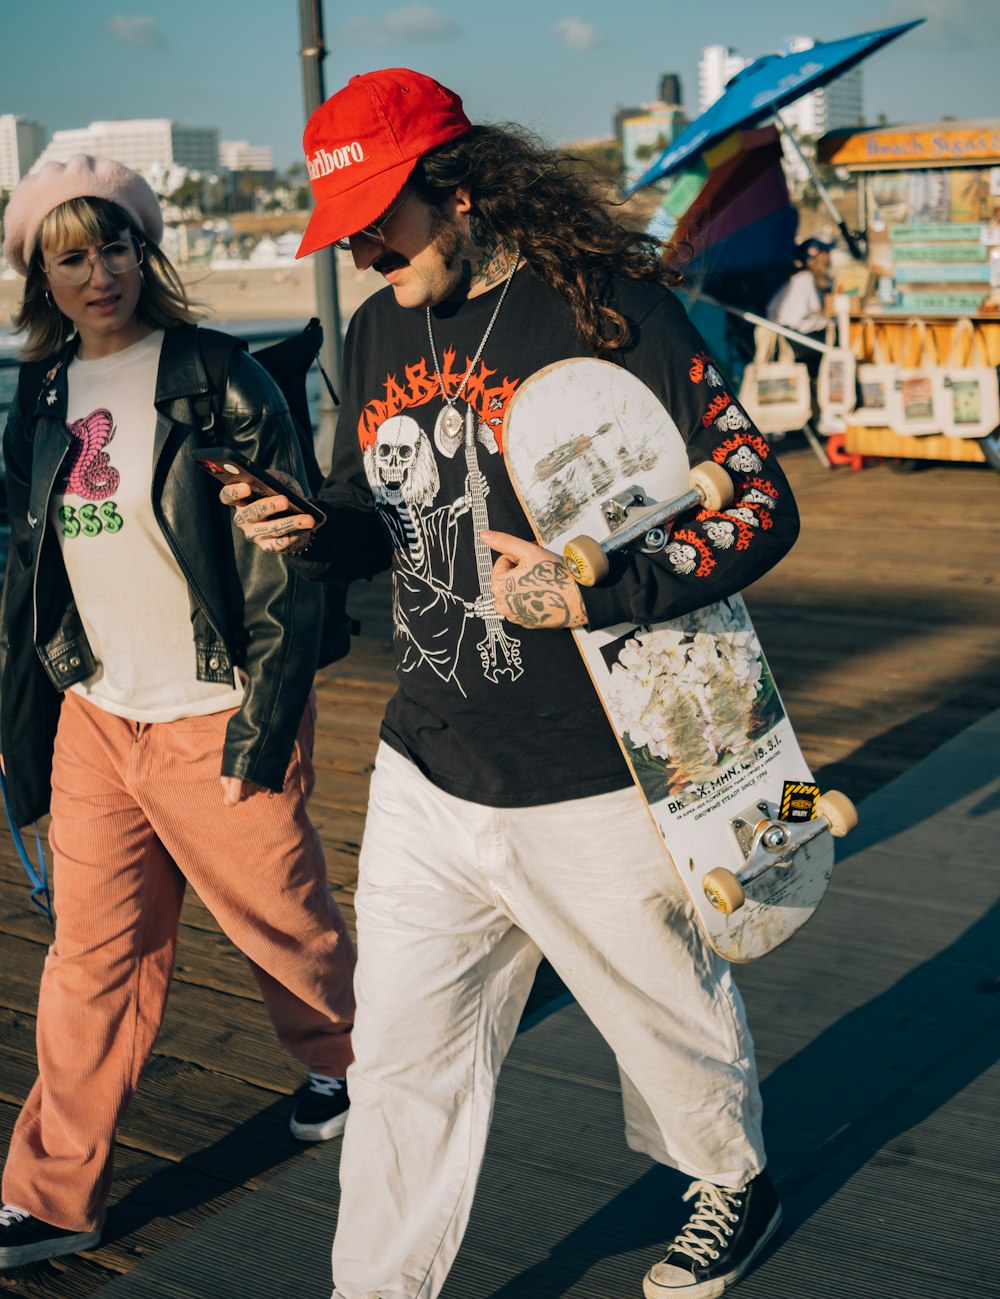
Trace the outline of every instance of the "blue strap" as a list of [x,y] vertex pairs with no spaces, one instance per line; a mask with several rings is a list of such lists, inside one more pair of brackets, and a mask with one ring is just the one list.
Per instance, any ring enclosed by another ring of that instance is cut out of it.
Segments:
[[37,849],[38,870],[37,872],[28,855],[20,830],[14,823],[5,776],[0,771],[0,788],[13,841],[20,859],[32,886],[30,896],[32,903],[54,924],[45,859],[38,825],[36,821],[34,827]]

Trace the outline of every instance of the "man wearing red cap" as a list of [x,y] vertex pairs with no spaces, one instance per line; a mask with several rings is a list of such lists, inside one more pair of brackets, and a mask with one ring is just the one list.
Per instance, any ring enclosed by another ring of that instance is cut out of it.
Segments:
[[[387,707],[371,792],[356,898],[360,955],[351,1110],[341,1164],[342,1198],[333,1256],[336,1299],[432,1299],[440,1293],[467,1223],[492,1111],[495,1083],[543,953],[611,1045],[620,1064],[628,1145],[691,1176],[689,1220],[642,1282],[646,1299],[715,1297],[740,1277],[779,1224],[780,1206],[765,1168],[753,1047],[730,969],[703,941],[566,629],[675,617],[734,593],[769,569],[795,541],[798,514],[771,451],[733,400],[674,294],[657,244],[619,224],[570,162],[515,129],[471,125],[456,94],[418,73],[393,68],[355,78],[311,117],[304,142],[316,203],[300,253],[337,243],[387,282],[354,316],[345,347],[345,393],[332,472],[320,495],[330,523],[315,533],[307,516],[275,520],[284,498],[243,506],[236,517],[248,537],[316,580],[366,579],[391,566],[398,691]],[[584,590],[572,582],[561,559],[537,546],[504,467],[502,432],[506,404],[532,372],[578,355],[605,356],[636,374],[659,395],[697,459],[723,458],[735,481],[737,514],[690,521],[712,561],[695,572],[666,553],[623,558],[604,584]]]

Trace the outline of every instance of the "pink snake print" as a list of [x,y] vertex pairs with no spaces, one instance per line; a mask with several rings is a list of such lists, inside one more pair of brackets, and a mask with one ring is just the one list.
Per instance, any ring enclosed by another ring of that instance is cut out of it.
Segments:
[[59,492],[72,493],[89,500],[102,500],[117,490],[120,482],[120,472],[110,465],[110,455],[103,449],[113,438],[115,430],[111,413],[105,409],[97,409],[86,416],[66,426],[75,441],[69,452],[66,465],[55,490]]

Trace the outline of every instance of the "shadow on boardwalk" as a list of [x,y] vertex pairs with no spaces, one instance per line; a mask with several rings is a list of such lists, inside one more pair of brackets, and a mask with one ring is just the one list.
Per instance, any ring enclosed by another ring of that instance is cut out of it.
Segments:
[[[978,977],[983,970],[997,969],[1000,917],[998,904],[939,955],[921,964],[886,992],[849,1013],[776,1070],[763,1083],[770,1168],[782,1194],[785,1210],[783,1226],[767,1251],[770,1258],[867,1165],[900,1170],[913,1164],[917,1149],[906,1135],[957,1097],[998,1062],[1000,1051],[1000,977]],[[610,1255],[656,1250],[681,1222],[681,1213],[665,1216],[661,1206],[675,1203],[688,1181],[672,1171],[657,1167],[638,1178],[561,1240],[544,1261],[524,1271],[490,1294],[490,1299],[559,1299]],[[875,1293],[913,1293],[891,1287],[894,1273],[891,1268],[873,1273],[870,1291],[860,1277],[841,1278],[840,1296],[868,1299]],[[998,1294],[1000,1288],[965,1290],[955,1278],[956,1289],[936,1292],[953,1299],[970,1294]],[[759,1283],[752,1274],[739,1288],[740,1295],[753,1295]],[[796,1299],[815,1290],[780,1290]],[[764,1285],[758,1293],[767,1299],[780,1293]],[[963,1173],[964,1194],[976,1194]],[[976,1181],[976,1163],[968,1167],[969,1180]],[[808,1143],[798,1144],[795,1134],[808,1134]]]
[[[997,1153],[1000,1110],[1000,905],[996,900],[1000,868],[994,846],[1000,833],[1000,713],[975,726],[864,804],[862,828],[841,861],[829,899],[801,936],[765,960],[739,970],[761,1059],[770,1164],[786,1204],[785,1224],[771,1251],[737,1288],[741,1299],[873,1299],[874,1295],[953,1299],[1000,1294],[994,1214],[1000,1171]],[[495,1122],[469,1231],[441,1299],[636,1299],[643,1274],[680,1221],[683,1178],[622,1150],[620,1104],[614,1060],[578,1008],[570,1003],[536,1022],[516,1041],[499,1089]],[[108,1297],[217,1299],[219,1276],[226,1277],[226,1299],[322,1299],[329,1287],[329,1243],[336,1212],[336,1149],[300,1163],[107,1289]],[[942,1247],[964,1239],[977,1247]]]

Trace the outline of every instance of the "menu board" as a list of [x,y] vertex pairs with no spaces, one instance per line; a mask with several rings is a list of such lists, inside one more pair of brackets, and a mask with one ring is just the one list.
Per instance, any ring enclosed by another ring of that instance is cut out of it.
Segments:
[[974,168],[944,168],[873,173],[866,177],[866,199],[869,266],[876,277],[878,302],[886,310],[967,313],[977,311],[990,296],[991,260],[987,231],[1000,223],[1000,168],[982,166]]

